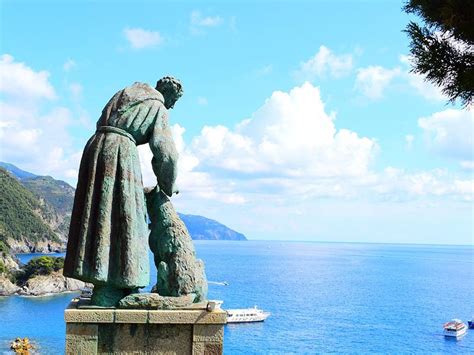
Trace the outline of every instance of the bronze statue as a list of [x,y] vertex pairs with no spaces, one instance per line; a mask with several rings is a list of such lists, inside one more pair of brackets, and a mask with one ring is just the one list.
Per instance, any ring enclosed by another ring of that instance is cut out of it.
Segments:
[[[97,123],[97,130],[86,144],[81,161],[77,187],[71,221],[64,271],[64,275],[94,284],[94,288],[91,303],[100,306],[115,306],[119,300],[149,284],[148,232],[146,216],[146,207],[137,145],[149,143],[153,155],[152,166],[157,179],[157,186],[155,190],[170,196],[177,191],[175,184],[177,173],[177,164],[178,154],[173,141],[168,121],[168,109],[172,108],[183,92],[181,82],[171,77],[164,77],[157,82],[156,89],[144,83],[136,83],[116,93],[105,106]],[[205,297],[205,292],[196,299]]]

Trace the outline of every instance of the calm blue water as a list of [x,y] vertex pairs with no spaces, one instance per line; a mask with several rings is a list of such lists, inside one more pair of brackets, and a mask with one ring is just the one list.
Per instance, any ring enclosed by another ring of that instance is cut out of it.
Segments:
[[[474,248],[467,246],[423,246],[401,245],[278,242],[249,241],[238,242],[196,241],[198,256],[205,260],[208,279],[212,281],[227,281],[230,286],[210,285],[210,298],[224,300],[227,308],[251,307],[257,305],[273,314],[263,323],[227,325],[225,331],[225,354],[323,353],[328,352],[353,353],[474,353],[474,329],[459,341],[448,341],[442,335],[442,324],[455,316],[466,321],[474,314]],[[26,335],[40,343],[43,354],[58,354],[63,352],[65,327],[63,321],[63,311],[73,295],[72,294],[41,298],[12,297],[0,299],[0,346],[5,350],[9,339]],[[31,256],[23,255],[25,262]]]

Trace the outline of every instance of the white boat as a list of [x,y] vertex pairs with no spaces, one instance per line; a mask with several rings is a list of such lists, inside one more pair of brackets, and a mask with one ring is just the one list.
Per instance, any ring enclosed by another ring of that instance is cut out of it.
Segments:
[[457,338],[461,337],[466,334],[467,328],[466,324],[461,321],[461,320],[457,319],[453,319],[453,320],[444,324],[444,336],[447,337],[453,337]]
[[259,309],[255,306],[254,308],[240,309],[232,309],[226,310],[227,314],[227,323],[232,323],[253,322],[259,322],[263,321],[270,316],[270,313]]

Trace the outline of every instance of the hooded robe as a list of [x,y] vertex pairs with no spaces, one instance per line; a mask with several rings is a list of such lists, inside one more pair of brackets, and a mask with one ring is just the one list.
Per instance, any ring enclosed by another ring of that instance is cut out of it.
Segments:
[[138,150],[137,145],[149,143],[153,156],[152,164],[160,189],[171,196],[176,178],[178,156],[168,124],[167,113],[162,94],[147,84],[136,83],[115,94],[104,108],[97,124],[97,131],[86,144],[81,161],[69,233],[64,269],[64,275],[97,285],[106,285],[118,288],[146,287],[149,283],[148,230],[146,218],[146,209]]

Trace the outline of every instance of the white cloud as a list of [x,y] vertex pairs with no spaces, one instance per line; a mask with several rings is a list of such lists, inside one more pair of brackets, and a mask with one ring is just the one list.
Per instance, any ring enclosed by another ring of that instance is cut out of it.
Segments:
[[442,92],[441,88],[426,80],[425,76],[410,72],[411,66],[410,62],[411,60],[409,56],[402,55],[399,57],[401,65],[390,69],[380,66],[370,66],[358,69],[355,85],[355,89],[364,96],[370,99],[374,100],[382,98],[385,90],[391,86],[395,82],[404,85],[408,92],[412,90],[427,100],[432,101],[447,101],[448,99]]
[[49,82],[49,73],[46,71],[42,71],[36,72],[31,68],[20,62],[16,62],[12,56],[8,54],[3,54],[0,59],[0,92],[4,93],[12,97],[19,98],[23,100],[42,99],[53,99],[57,96],[52,86]]
[[382,98],[384,91],[389,85],[393,79],[401,74],[401,69],[397,67],[391,69],[387,69],[380,66],[368,66],[370,67],[362,68],[358,69],[356,78],[355,87],[356,90],[366,97],[373,100]]
[[63,65],[63,70],[66,72],[68,72],[72,70],[72,69],[76,67],[76,62],[74,60],[70,59],[68,59]]
[[133,49],[140,49],[158,46],[163,42],[163,38],[159,32],[155,31],[146,30],[141,28],[124,28],[123,32],[126,38],[130,44]]
[[461,161],[460,164],[463,169],[468,170],[474,170],[474,160],[470,160],[472,161]]
[[376,150],[375,140],[359,136],[354,132],[344,129],[337,130],[334,124],[335,114],[326,114],[319,89],[309,83],[293,88],[289,93],[277,91],[253,114],[250,120],[243,121],[236,129],[232,130],[224,126],[204,127],[200,135],[193,140],[192,149],[199,158],[201,166],[247,175],[294,176],[357,176],[365,173]]
[[[218,181],[207,172],[200,171],[195,169],[199,164],[199,159],[191,152],[187,148],[183,138],[185,129],[176,123],[172,128],[173,137],[177,149],[179,153],[178,168],[179,174],[176,182],[181,195],[188,196],[185,198],[191,198],[217,201],[226,204],[241,204],[247,201],[240,193],[233,191],[231,183],[224,181]],[[138,147],[140,156],[141,166],[143,176],[144,186],[152,186],[156,185],[156,178],[151,167],[152,154],[147,144]]]
[[[59,106],[50,107],[46,110],[44,103],[55,96],[55,91],[48,79],[49,74],[43,71],[37,72],[23,64],[15,62],[11,56],[5,59],[10,70],[8,77],[11,83],[20,83],[17,88],[6,90],[11,94],[0,101],[0,139],[1,143],[0,160],[16,164],[22,168],[40,174],[48,174],[60,178],[71,180],[74,170],[77,175],[77,169],[81,153],[74,149],[70,129],[80,126],[79,120],[74,118],[72,113],[69,109]],[[23,89],[22,95],[17,97],[17,90]]]
[[295,74],[297,78],[304,80],[312,80],[318,77],[323,77],[329,74],[331,77],[341,77],[347,75],[351,72],[353,65],[353,58],[351,54],[346,54],[336,55],[328,48],[324,46],[320,46],[319,51],[311,58],[308,61],[301,63],[299,68]]
[[219,26],[223,23],[223,19],[219,16],[203,16],[201,12],[197,10],[193,10],[190,17],[192,27],[193,26],[202,27],[215,27]]
[[443,170],[437,169],[430,171],[424,171],[412,173],[399,169],[388,167],[382,173],[377,175],[376,180],[371,188],[380,195],[388,197],[393,200],[410,200],[414,198],[430,197],[445,197],[470,201],[474,201],[474,179],[460,179]]
[[423,117],[418,120],[418,124],[424,131],[430,148],[434,151],[445,156],[465,161],[470,161],[474,160],[473,130],[474,130],[474,111],[453,109],[448,109],[443,111],[435,113],[427,117]]

